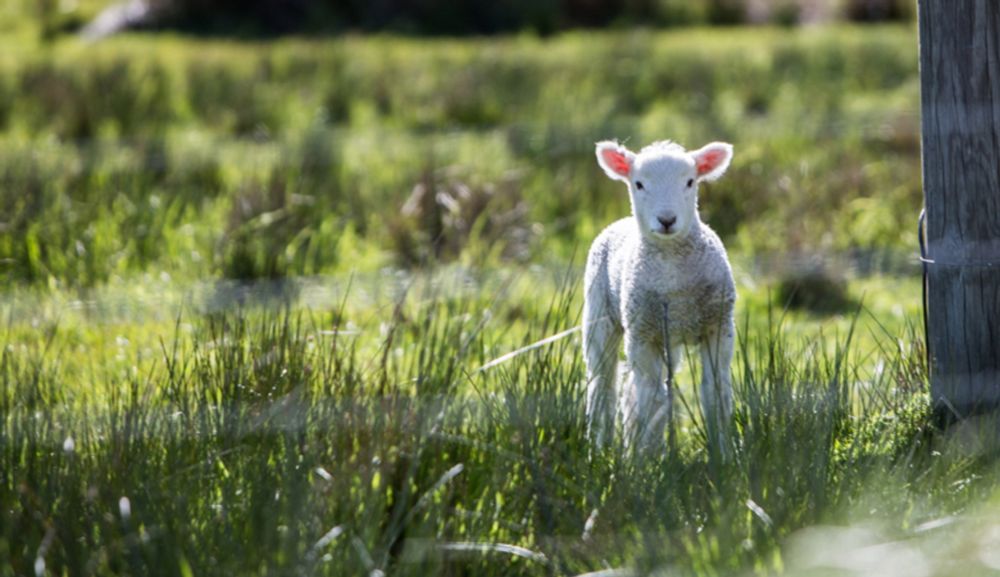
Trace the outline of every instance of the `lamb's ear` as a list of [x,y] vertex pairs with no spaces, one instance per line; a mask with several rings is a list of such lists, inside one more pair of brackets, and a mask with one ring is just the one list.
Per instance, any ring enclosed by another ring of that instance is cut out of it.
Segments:
[[733,156],[733,147],[730,143],[717,142],[713,142],[695,151],[689,153],[695,161],[696,168],[699,181],[705,180],[712,181],[722,176],[727,169]]
[[635,154],[630,151],[625,147],[613,141],[604,141],[596,143],[596,154],[598,162],[601,167],[610,178],[623,181],[628,182],[635,158]]

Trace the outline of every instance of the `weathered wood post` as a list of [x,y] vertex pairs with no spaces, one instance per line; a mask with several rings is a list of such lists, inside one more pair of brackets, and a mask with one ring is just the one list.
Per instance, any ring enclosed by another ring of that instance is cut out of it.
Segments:
[[937,414],[947,419],[1000,409],[1000,0],[919,0],[920,72],[921,77],[923,174],[928,260],[927,296],[928,342],[931,358],[931,390]]

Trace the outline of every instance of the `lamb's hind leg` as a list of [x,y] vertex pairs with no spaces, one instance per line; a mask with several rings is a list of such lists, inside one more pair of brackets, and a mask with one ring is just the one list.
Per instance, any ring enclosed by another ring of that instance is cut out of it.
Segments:
[[610,317],[602,299],[587,299],[583,315],[583,344],[588,380],[586,409],[587,419],[587,433],[590,440],[595,446],[604,447],[611,439],[614,429],[616,398],[616,377],[621,336],[621,330]]

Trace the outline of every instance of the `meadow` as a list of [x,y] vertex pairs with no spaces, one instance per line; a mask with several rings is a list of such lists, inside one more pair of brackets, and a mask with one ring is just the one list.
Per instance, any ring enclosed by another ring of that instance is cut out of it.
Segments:
[[0,237],[4,284],[35,283],[84,288],[143,271],[185,277],[252,278],[334,273],[444,260],[537,262],[551,255],[558,263],[583,250],[599,228],[628,212],[627,196],[593,168],[592,142],[617,136],[637,145],[668,137],[693,148],[711,140],[732,140],[739,154],[729,178],[704,193],[703,211],[734,253],[760,257],[827,252],[875,255],[876,261],[912,247],[920,196],[915,36],[910,29],[861,29],[571,33],[552,41],[523,37],[459,41],[370,37],[269,43],[129,37],[83,46],[71,39],[41,49],[7,45],[0,56],[0,175],[4,221]]
[[[89,45],[68,37],[41,44],[14,34],[0,41],[0,445],[0,575],[516,575],[943,574],[1000,572],[995,453],[973,434],[939,432],[929,413],[914,222],[921,203],[916,35],[909,26],[639,31],[435,40],[387,36],[242,41],[169,35],[125,35]],[[584,436],[584,375],[578,337],[581,263],[590,240],[606,224],[628,213],[628,196],[596,168],[593,142],[617,137],[636,145],[667,137],[693,148],[711,140],[731,140],[738,151],[727,177],[702,190],[702,213],[731,249],[738,285],[737,407],[727,460],[706,440],[693,390],[695,359],[682,370],[675,439],[665,454],[646,458],[588,449]],[[524,349],[544,338],[564,333],[564,339]]]

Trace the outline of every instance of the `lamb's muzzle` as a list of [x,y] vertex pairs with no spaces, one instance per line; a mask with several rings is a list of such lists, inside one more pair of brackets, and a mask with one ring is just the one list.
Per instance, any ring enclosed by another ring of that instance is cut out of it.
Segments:
[[658,216],[657,219],[662,227],[662,232],[665,234],[670,234],[672,226],[676,223],[677,219],[676,215],[670,214],[667,216]]

